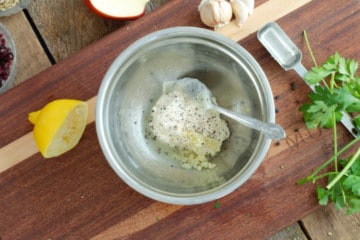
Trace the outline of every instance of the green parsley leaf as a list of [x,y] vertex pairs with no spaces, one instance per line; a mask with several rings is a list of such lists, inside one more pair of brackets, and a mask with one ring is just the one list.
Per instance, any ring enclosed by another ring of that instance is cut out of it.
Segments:
[[[323,101],[316,101],[311,104],[304,104],[303,106],[299,108],[299,110],[304,112],[304,117],[306,124],[306,125],[309,129],[313,129],[317,127],[321,127],[330,128],[333,126],[333,120],[334,116],[333,113],[336,107],[335,105],[331,106],[326,105]],[[341,120],[341,116],[335,115],[338,121],[339,117]]]
[[336,80],[342,81],[345,82],[349,82],[353,80],[355,76],[355,74],[358,68],[358,63],[354,60],[350,59],[340,58],[338,68],[338,72],[336,75]]
[[353,119],[354,123],[354,124],[357,128],[357,129],[360,133],[360,115],[357,116]]
[[312,69],[305,74],[304,78],[308,83],[313,85],[317,84],[332,73],[333,72],[326,69],[323,67],[313,67]]
[[335,72],[337,70],[340,59],[341,58],[338,52],[336,52],[336,53],[330,56],[327,60],[327,61],[322,64],[322,67],[326,69],[327,71],[331,72]]
[[353,197],[351,198],[350,198],[348,202],[348,206],[349,206],[346,212],[346,214],[350,214],[359,213],[360,211],[360,198]]
[[324,206],[328,204],[328,201],[331,194],[328,190],[319,186],[317,186],[317,195],[319,202],[319,204]]
[[221,207],[221,205],[219,201],[216,201],[214,204],[214,208],[217,209]]
[[360,176],[360,159],[358,158],[352,165],[350,169],[351,169],[351,173],[356,176]]
[[328,106],[336,105],[338,102],[337,94],[336,96],[335,94],[330,92],[328,88],[319,86],[315,86],[315,91],[309,94],[309,98],[313,101],[322,101]]
[[[331,194],[330,196],[331,200],[335,203],[335,208],[338,209],[344,209],[342,208],[346,207],[346,196],[345,196],[343,191],[342,182],[340,181],[337,183],[336,183],[334,187],[328,190]],[[330,179],[329,177],[329,183],[331,180]]]
[[360,77],[356,76],[355,76],[352,81],[351,81],[347,83],[343,83],[342,88],[344,88],[356,97],[359,98],[360,98]]
[[360,176],[350,175],[351,176],[347,176],[344,181],[343,184],[345,190],[351,190],[352,193],[357,196],[360,196]]
[[357,109],[358,106],[360,106],[360,99],[352,95],[352,93],[347,90],[349,89],[343,88],[338,88],[340,89],[335,89],[333,90],[336,96],[338,107],[339,105],[338,111],[347,110],[350,106],[350,108]]

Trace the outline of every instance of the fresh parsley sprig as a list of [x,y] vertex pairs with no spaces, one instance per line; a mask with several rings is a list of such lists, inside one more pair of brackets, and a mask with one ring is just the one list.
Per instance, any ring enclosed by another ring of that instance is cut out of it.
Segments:
[[[340,155],[347,151],[351,147],[360,142],[360,137],[356,138],[347,144],[342,149],[338,149],[336,124],[339,122],[344,114],[350,114],[356,128],[355,131],[360,132],[360,77],[356,75],[358,68],[358,62],[354,60],[345,58],[336,53],[328,58],[322,65],[318,66],[314,57],[305,30],[304,35],[306,43],[315,66],[305,75],[305,81],[311,85],[315,85],[314,92],[309,94],[310,103],[304,103],[299,109],[304,115],[304,120],[308,129],[321,128],[333,128],[333,145],[334,153],[332,157],[326,161],[308,176],[298,181],[298,185],[308,182],[316,183],[320,179],[327,177],[328,181],[327,187],[317,186],[317,192],[319,204],[326,205],[330,200],[334,202],[337,209],[347,208],[346,214],[350,214],[360,212],[360,148],[358,147],[354,154],[346,159],[340,159]],[[323,172],[324,169],[328,169],[331,164],[333,169]]]
[[[314,67],[305,75],[305,80],[311,85],[315,85],[315,91],[308,95],[312,103],[307,103],[300,107],[300,111],[304,112],[305,121],[308,128],[312,129],[318,127],[332,128],[335,122],[339,122],[344,112],[352,114],[356,114],[360,112],[360,77],[355,75],[358,68],[358,63],[354,60],[346,59],[340,56],[339,53],[335,53],[324,63],[320,66]],[[357,115],[352,118],[359,131],[360,124],[360,115]],[[329,78],[329,82],[324,80]]]

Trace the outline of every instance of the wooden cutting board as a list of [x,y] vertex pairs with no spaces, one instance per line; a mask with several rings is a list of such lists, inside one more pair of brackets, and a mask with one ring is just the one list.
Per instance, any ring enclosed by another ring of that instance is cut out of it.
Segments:
[[[196,1],[186,0],[173,0],[158,10],[112,33],[76,54],[33,77],[17,87],[0,96],[0,114],[1,135],[0,143],[0,239],[121,239],[125,238],[140,239],[259,239],[264,238],[292,223],[318,208],[314,185],[297,186],[296,181],[308,174],[331,154],[331,131],[307,131],[303,123],[302,116],[297,110],[310,90],[293,71],[284,72],[256,39],[256,31],[268,21],[276,21],[294,41],[304,54],[304,64],[308,69],[312,64],[303,40],[302,29],[307,31],[317,59],[320,63],[336,51],[349,58],[360,59],[359,37],[360,6],[357,0],[339,2],[335,0],[323,1],[294,0],[290,1],[273,0],[256,2],[256,10],[240,30],[233,23],[218,31],[238,42],[251,53],[263,68],[271,84],[277,110],[276,121],[285,128],[288,136],[284,141],[273,143],[264,162],[252,177],[237,191],[219,200],[221,208],[214,208],[214,203],[191,206],[170,205],[156,202],[137,193],[120,180],[107,163],[97,142],[94,120],[94,107],[97,92],[104,74],[117,55],[131,43],[148,33],[168,27],[179,26],[205,26],[200,22]],[[79,146],[58,158],[44,160],[36,150],[31,135],[32,126],[27,121],[27,113],[38,109],[51,100],[59,98],[75,98],[89,101],[91,111],[89,123]],[[340,145],[350,140],[352,136],[340,125]]]

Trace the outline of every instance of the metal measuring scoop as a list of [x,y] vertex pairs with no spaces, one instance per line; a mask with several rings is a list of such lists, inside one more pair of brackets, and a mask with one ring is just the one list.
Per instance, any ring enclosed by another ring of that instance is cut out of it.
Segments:
[[270,22],[263,27],[259,30],[257,35],[259,40],[271,55],[286,71],[292,69],[298,73],[300,77],[304,78],[307,71],[301,62],[302,57],[302,53],[292,41],[275,22]]
[[266,122],[261,121],[257,119],[240,114],[221,107],[214,103],[212,94],[210,90],[203,83],[196,79],[192,78],[184,78],[174,81],[169,81],[164,83],[164,92],[168,92],[177,91],[181,92],[185,94],[199,103],[203,105],[205,110],[212,109],[248,127],[259,131],[264,134],[268,138],[274,140],[280,140],[285,138],[286,134],[283,128],[277,124]]
[[[260,29],[257,34],[259,40],[271,55],[279,64],[283,68],[287,71],[288,70],[292,69],[296,71],[300,77],[304,79],[304,77],[307,72],[306,68],[301,63],[302,56],[301,52],[292,41],[280,27],[279,25],[274,22],[270,22]],[[344,112],[341,121],[342,123],[354,137],[357,137],[357,133],[355,132],[355,128],[349,115]],[[308,84],[308,85],[314,92],[314,86]]]

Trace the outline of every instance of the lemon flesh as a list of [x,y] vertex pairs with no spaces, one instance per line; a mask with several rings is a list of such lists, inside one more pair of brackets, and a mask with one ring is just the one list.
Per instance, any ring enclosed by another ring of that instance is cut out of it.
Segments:
[[88,106],[86,102],[78,100],[68,99],[60,99],[51,102],[44,106],[41,110],[33,112],[28,115],[28,120],[35,125],[33,132],[35,142],[41,154],[46,158],[56,157],[74,148],[78,143],[84,132],[87,123],[88,111]]

